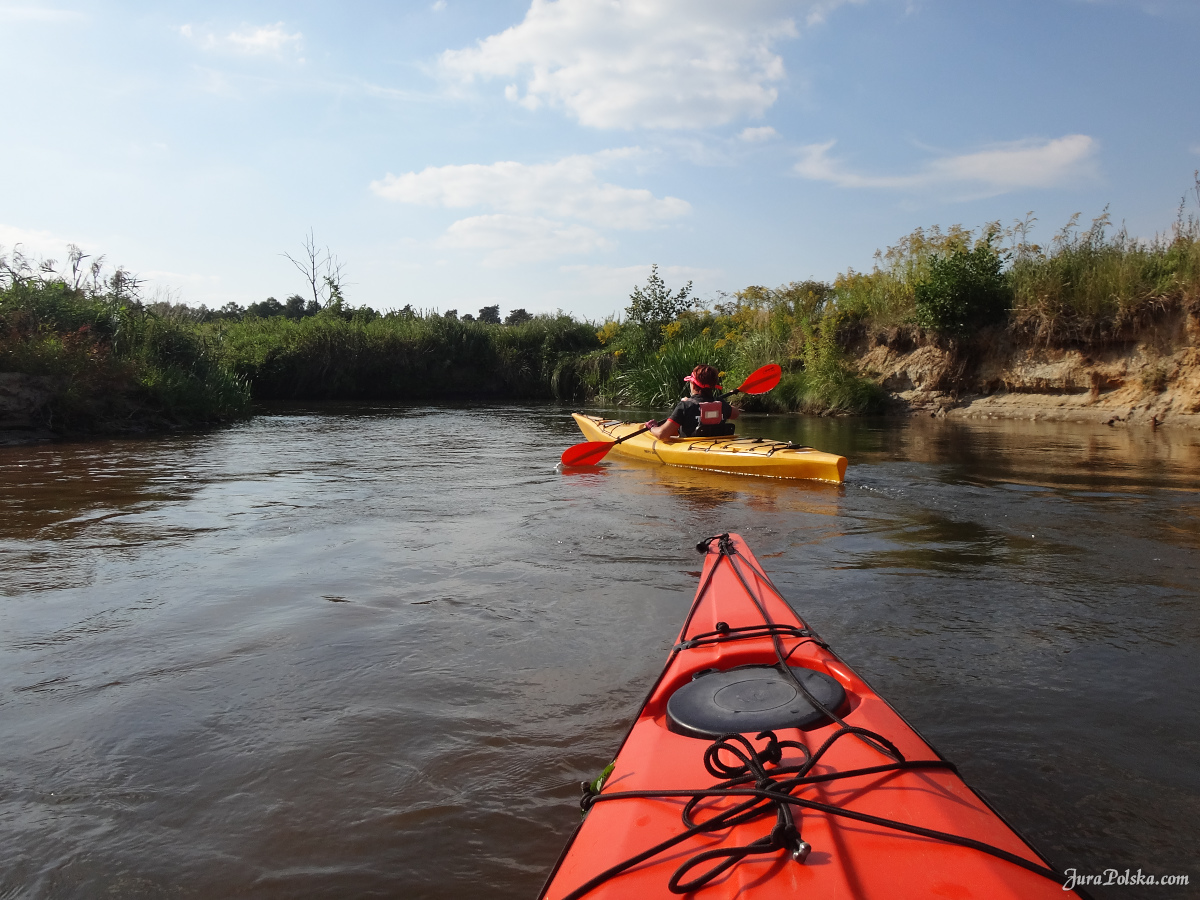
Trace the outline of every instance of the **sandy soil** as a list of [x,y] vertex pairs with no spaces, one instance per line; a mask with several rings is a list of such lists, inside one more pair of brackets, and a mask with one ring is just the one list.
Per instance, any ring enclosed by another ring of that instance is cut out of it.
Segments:
[[1003,334],[970,351],[916,341],[903,333],[873,337],[857,359],[858,370],[877,379],[894,396],[897,412],[941,417],[988,418],[1091,422],[1115,426],[1200,427],[1200,316],[1180,314],[1142,335],[1141,340],[1098,350],[1019,346]]

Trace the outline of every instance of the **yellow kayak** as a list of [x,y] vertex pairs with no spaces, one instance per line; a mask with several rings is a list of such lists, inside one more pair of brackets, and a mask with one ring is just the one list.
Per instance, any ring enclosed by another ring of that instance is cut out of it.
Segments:
[[[662,463],[668,465],[777,478],[812,479],[840,483],[844,481],[847,462],[845,457],[779,441],[734,436],[685,438],[659,440],[647,432],[616,445],[611,451],[628,458]],[[574,412],[573,417],[587,441],[614,441],[642,428],[642,424],[622,422]]]

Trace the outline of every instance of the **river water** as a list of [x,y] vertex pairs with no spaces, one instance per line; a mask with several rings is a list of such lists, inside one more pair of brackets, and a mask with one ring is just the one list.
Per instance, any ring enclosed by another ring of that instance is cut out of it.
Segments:
[[486,886],[491,897],[533,897],[578,818],[578,783],[604,767],[660,668],[697,584],[698,538],[738,530],[800,613],[1060,867],[1096,875],[1109,868],[1191,877],[1192,888],[1097,888],[1096,897],[1192,897],[1200,876],[1200,433],[1021,424],[744,418],[744,433],[800,440],[851,459],[845,486],[773,481],[610,461],[590,471],[556,472],[557,453],[580,438],[565,410],[551,407],[473,409],[328,407],[276,411],[227,430],[150,439],[0,449],[0,897],[460,897]]

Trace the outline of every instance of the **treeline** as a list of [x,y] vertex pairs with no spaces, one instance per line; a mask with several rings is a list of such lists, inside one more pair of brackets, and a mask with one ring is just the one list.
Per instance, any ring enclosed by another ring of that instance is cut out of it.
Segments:
[[[221,321],[242,321],[248,318],[269,318],[278,317],[295,320],[311,317],[323,312],[347,320],[370,321],[381,318],[411,318],[422,316],[409,304],[399,310],[381,313],[368,306],[350,307],[345,305],[339,294],[332,302],[323,302],[319,299],[293,295],[281,302],[272,296],[244,307],[232,301],[219,308],[211,309],[204,304],[194,306],[172,301],[155,301],[144,304],[147,310],[161,317],[183,322],[202,323]],[[482,307],[476,316],[467,312],[461,316],[461,321],[494,324],[518,325],[533,319],[534,315],[522,308],[513,309],[502,320],[499,305]],[[442,313],[423,314],[453,319],[460,318],[455,308]]]
[[309,253],[312,295],[217,309],[143,300],[137,279],[70,248],[66,266],[0,253],[0,370],[45,377],[56,393],[45,414],[55,429],[113,429],[122,423],[183,424],[216,421],[246,414],[255,400],[358,399],[594,400],[664,410],[681,394],[683,377],[700,361],[716,365],[730,387],[765,362],[780,362],[786,374],[776,391],[744,402],[763,410],[864,413],[881,409],[887,396],[869,374],[855,366],[856,356],[873,343],[949,343],[967,352],[998,340],[1060,346],[1094,346],[1134,340],[1147,326],[1179,311],[1200,312],[1200,219],[1182,207],[1169,231],[1149,241],[1132,238],[1102,215],[1084,230],[1073,220],[1045,247],[1029,242],[1031,218],[1004,229],[996,222],[980,228],[918,229],[878,255],[871,272],[846,271],[831,283],[804,280],[775,288],[752,286],[705,304],[696,301],[690,284],[671,290],[654,266],[646,283],[634,289],[622,316],[596,325],[564,315],[534,315],[517,308],[501,319],[499,306],[484,306],[476,315],[403,309],[385,312],[345,304],[339,268]]
[[483,307],[478,316],[416,311],[410,306],[386,314],[347,306],[337,290],[325,302],[292,298],[284,304],[253,305],[240,311],[227,307],[216,312],[169,302],[144,300],[139,280],[122,269],[106,274],[102,260],[91,260],[71,246],[65,268],[51,260],[31,261],[18,252],[0,255],[0,371],[34,376],[53,395],[40,411],[41,425],[61,433],[112,432],[212,423],[248,414],[254,401],[324,399],[429,400],[451,398],[467,400],[571,399],[598,395],[604,364],[591,356],[601,347],[594,325],[563,315],[534,315],[517,308],[501,319],[498,306]]

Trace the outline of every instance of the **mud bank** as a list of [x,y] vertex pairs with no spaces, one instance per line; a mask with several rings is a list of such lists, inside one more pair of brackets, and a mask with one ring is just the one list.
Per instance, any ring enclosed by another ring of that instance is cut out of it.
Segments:
[[54,392],[48,378],[17,373],[0,372],[0,446],[41,442],[50,440],[53,436],[46,426],[46,408]]
[[219,424],[211,421],[190,422],[182,417],[169,415],[140,389],[125,387],[110,388],[57,377],[0,371],[0,447],[66,440],[83,440],[102,437],[144,435]]
[[941,340],[913,329],[900,328],[865,336],[853,349],[857,371],[876,380],[892,397],[894,413],[941,417],[992,418],[1084,422],[1128,426],[1200,428],[1200,315],[1180,312],[1141,330],[1136,339],[1078,346],[1051,346],[1023,340],[1009,331],[999,330],[960,342]]

